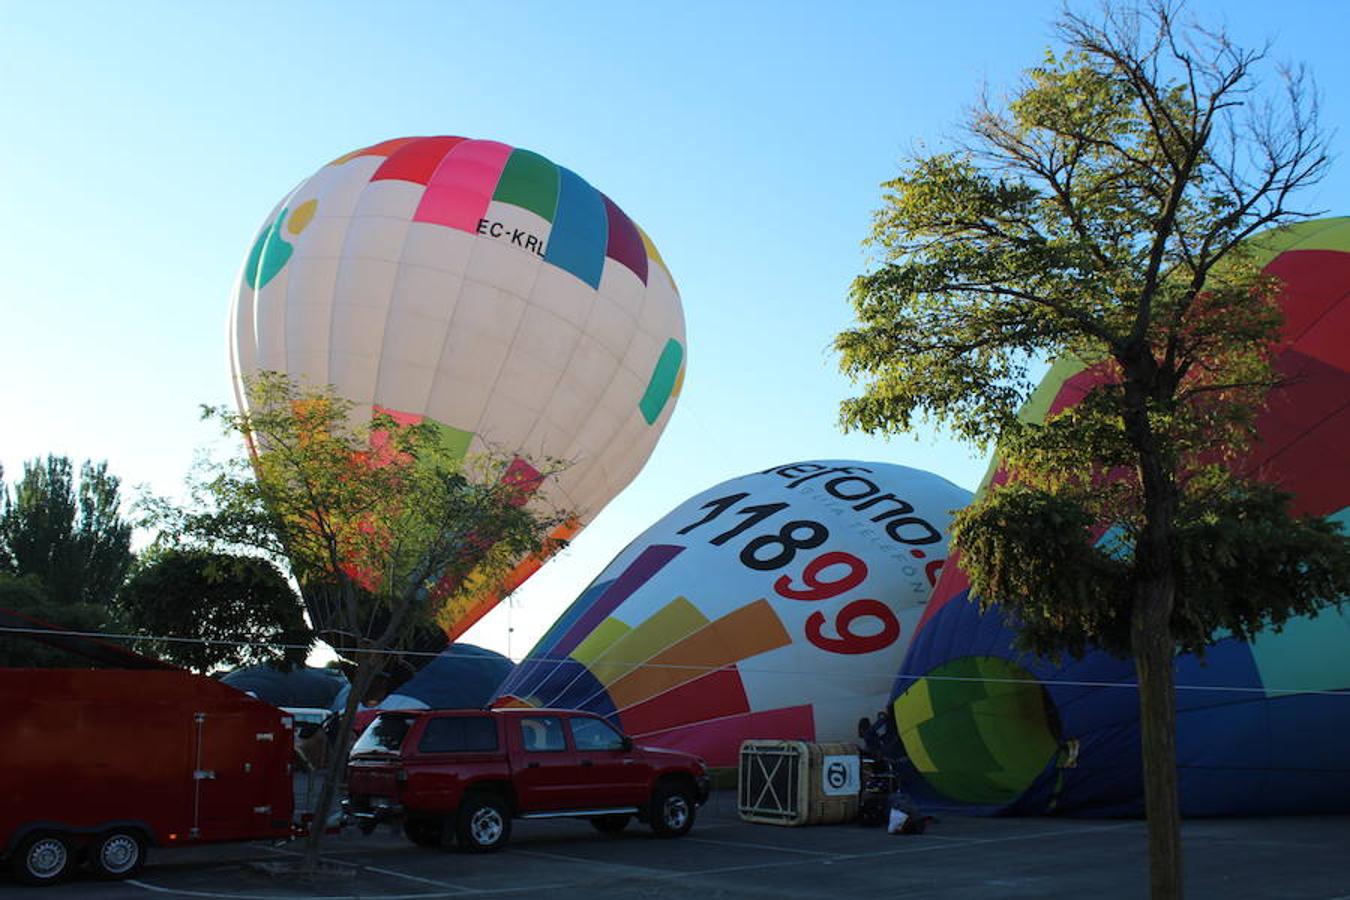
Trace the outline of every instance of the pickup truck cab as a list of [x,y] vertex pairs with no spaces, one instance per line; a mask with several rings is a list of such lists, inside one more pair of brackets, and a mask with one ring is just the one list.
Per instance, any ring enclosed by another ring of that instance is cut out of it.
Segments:
[[602,833],[620,832],[634,817],[647,822],[658,836],[673,837],[687,833],[709,792],[708,770],[702,760],[686,753],[637,746],[601,717],[580,710],[506,708],[485,710],[382,711],[354,745],[349,762],[347,812],[368,832],[384,821],[401,821],[405,835],[416,844],[435,847],[456,838],[463,849],[475,852],[495,851],[508,842],[512,818],[586,818]]

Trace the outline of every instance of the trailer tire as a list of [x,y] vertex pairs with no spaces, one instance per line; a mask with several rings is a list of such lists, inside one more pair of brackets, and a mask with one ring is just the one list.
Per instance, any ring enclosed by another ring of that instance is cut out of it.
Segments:
[[63,832],[35,832],[21,841],[10,859],[11,869],[16,879],[24,884],[37,885],[54,884],[66,876],[72,868],[74,856],[69,838]]
[[511,814],[504,801],[495,794],[485,793],[469,794],[462,803],[458,817],[458,842],[461,848],[474,853],[495,852],[505,845],[509,839],[511,827]]
[[98,878],[109,880],[118,880],[131,877],[139,872],[144,865],[146,853],[146,841],[140,832],[131,828],[116,828],[103,833],[89,846],[87,858],[91,869]]

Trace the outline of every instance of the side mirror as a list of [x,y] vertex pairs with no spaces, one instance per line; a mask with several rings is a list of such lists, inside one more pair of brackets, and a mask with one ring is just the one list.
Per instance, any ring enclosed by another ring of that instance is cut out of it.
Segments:
[[626,735],[622,737],[621,748],[623,752],[632,752],[634,745],[632,739]]

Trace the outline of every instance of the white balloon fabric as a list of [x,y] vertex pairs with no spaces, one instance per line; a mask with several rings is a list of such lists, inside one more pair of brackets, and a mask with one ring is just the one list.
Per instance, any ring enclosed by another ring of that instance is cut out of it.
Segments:
[[944,561],[951,515],[969,501],[971,493],[931,473],[895,464],[820,459],[779,466],[724,482],[685,501],[628,546],[572,605],[504,684],[500,703],[587,709],[604,715],[629,734],[650,743],[696,752],[715,765],[735,765],[741,741],[748,739],[852,740],[859,719],[885,707],[894,677]]
[[[546,489],[548,500],[577,514],[563,538],[570,538],[641,470],[670,416],[685,373],[684,318],[676,286],[650,239],[612,201],[575,174],[537,154],[492,141],[450,137],[400,138],[350,153],[319,169],[286,196],[265,221],[237,282],[231,313],[230,359],[239,404],[247,409],[246,379],[262,371],[284,372],[305,386],[331,385],[363,415],[382,410],[409,421],[430,421],[440,426],[446,451],[459,456],[489,447],[519,455],[516,479],[530,460],[560,459],[571,463]],[[459,618],[458,634],[497,601],[491,598]]]

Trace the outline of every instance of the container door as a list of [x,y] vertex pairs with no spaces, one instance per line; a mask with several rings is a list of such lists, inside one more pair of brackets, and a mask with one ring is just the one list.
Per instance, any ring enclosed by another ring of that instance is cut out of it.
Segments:
[[[278,783],[277,773],[286,771],[285,763],[277,760],[276,755],[283,751],[289,759],[290,733],[282,729],[280,720],[263,728],[257,718],[240,712],[199,712],[194,717],[196,736],[194,779],[194,837],[206,841],[246,839],[266,836],[289,826],[291,810],[288,798],[289,783]],[[284,822],[285,826],[274,826],[274,821]]]

